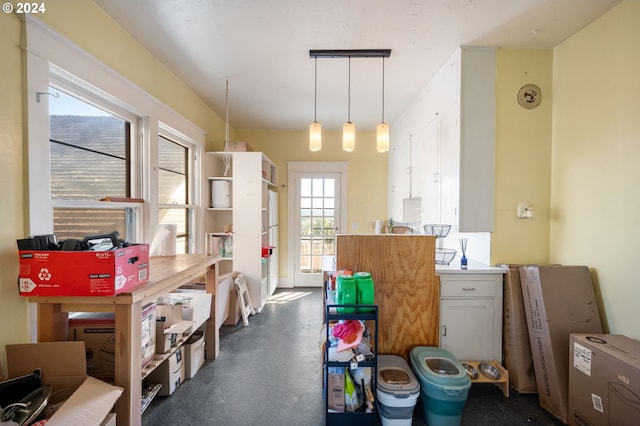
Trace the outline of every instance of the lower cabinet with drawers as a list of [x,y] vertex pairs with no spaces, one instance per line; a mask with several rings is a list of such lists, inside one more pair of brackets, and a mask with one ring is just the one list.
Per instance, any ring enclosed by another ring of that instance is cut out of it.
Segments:
[[470,269],[464,270],[446,267],[436,267],[436,273],[440,275],[440,347],[450,352],[459,360],[490,361],[496,361],[502,364],[502,325],[503,303],[503,268],[480,266],[472,268],[470,264]]

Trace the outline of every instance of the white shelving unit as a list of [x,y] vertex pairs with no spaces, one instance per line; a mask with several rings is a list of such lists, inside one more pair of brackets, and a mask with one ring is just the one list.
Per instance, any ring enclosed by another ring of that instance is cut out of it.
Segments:
[[[247,276],[249,292],[255,309],[260,311],[273,290],[268,283],[269,264],[268,258],[263,256],[263,247],[269,247],[268,221],[269,217],[269,190],[277,190],[277,168],[262,152],[208,152],[206,164],[209,207],[207,211],[206,227],[209,245],[208,252],[215,250],[215,244],[224,239],[232,239],[232,256],[225,252],[219,266],[222,275],[235,271],[242,272]],[[215,186],[210,183],[216,180],[224,180],[229,182],[230,205],[226,207],[212,207]]]

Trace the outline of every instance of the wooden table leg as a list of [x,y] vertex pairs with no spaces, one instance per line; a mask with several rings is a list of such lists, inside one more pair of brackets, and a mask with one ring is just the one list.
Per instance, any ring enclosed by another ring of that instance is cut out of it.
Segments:
[[142,337],[142,309],[141,302],[130,304],[117,304],[115,311],[115,336],[116,340],[115,351],[115,385],[122,387],[124,391],[116,404],[117,421],[118,425],[140,426],[141,422],[141,400],[142,386],[141,367],[142,361],[140,344]]
[[218,313],[216,308],[218,295],[217,293],[218,277],[218,269],[216,263],[207,270],[205,277],[206,281],[206,291],[212,295],[211,309],[209,319],[206,323],[205,348],[206,359],[217,359],[219,355],[219,329],[221,325],[218,322]]
[[68,336],[68,313],[61,311],[61,304],[45,304],[39,303],[37,306],[37,316],[38,320],[37,335],[38,342],[43,342],[66,341]]

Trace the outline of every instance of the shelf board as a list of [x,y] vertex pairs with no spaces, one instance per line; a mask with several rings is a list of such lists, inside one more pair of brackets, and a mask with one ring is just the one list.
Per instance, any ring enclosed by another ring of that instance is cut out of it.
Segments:
[[153,386],[148,393],[143,395],[142,402],[141,413],[142,415],[151,403],[158,393],[162,386],[161,384],[153,384]]
[[234,209],[231,207],[221,208],[207,207],[207,210],[210,211],[231,211]]
[[230,176],[207,176],[207,180],[211,181],[212,180],[223,180],[232,181],[234,177]]

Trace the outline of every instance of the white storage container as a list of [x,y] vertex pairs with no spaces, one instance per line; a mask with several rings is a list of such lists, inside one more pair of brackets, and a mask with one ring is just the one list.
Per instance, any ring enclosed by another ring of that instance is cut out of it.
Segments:
[[211,181],[211,192],[212,208],[231,208],[230,181],[226,180],[216,179]]
[[413,413],[417,400],[420,395],[420,384],[407,363],[402,357],[395,355],[378,355],[377,390],[377,401],[378,409],[383,426],[411,426],[413,417]]

